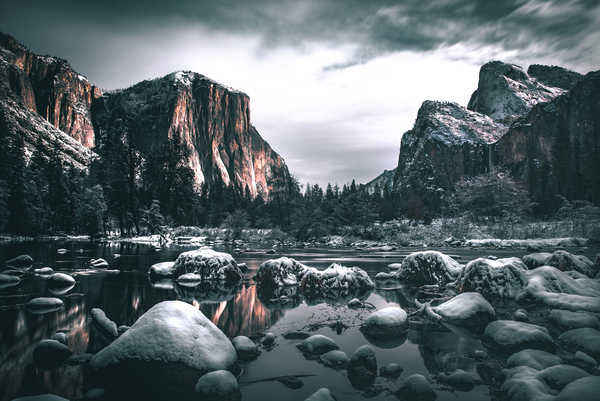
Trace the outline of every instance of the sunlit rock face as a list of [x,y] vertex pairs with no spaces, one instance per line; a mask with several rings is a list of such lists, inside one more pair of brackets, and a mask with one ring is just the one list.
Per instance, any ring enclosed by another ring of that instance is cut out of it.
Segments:
[[219,84],[202,75],[187,71],[179,71],[157,79],[141,82],[129,88],[105,94],[94,107],[94,121],[97,136],[103,141],[110,136],[127,132],[131,142],[142,153],[151,152],[172,138],[181,142],[188,152],[185,162],[194,172],[196,184],[222,182],[226,186],[233,185],[241,189],[248,189],[251,195],[268,197],[270,180],[288,174],[284,161],[261,137],[251,124],[249,98],[246,94]]
[[56,57],[36,55],[8,35],[0,33],[0,81],[2,81],[2,97],[6,96],[7,92],[16,100],[21,102],[27,109],[40,115],[54,126],[67,134],[88,148],[92,148],[94,144],[94,131],[91,121],[91,107],[93,100],[101,95],[100,89],[93,85],[83,76],[74,71],[66,61]]

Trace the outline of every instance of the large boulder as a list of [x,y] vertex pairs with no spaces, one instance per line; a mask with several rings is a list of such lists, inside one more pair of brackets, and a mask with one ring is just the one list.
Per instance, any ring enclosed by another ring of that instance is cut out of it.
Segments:
[[570,383],[583,377],[589,376],[589,374],[583,370],[574,366],[560,364],[544,369],[538,373],[537,377],[553,389],[560,390]]
[[200,377],[195,386],[196,393],[198,393],[201,400],[212,401],[236,401],[241,399],[241,396],[238,383],[236,377],[230,372],[226,370],[218,370],[216,371],[210,372]]
[[323,335],[318,334],[308,337],[296,346],[303,352],[307,354],[316,355],[320,355],[330,351],[339,349],[339,346],[330,338]]
[[365,271],[357,267],[347,267],[336,264],[332,264],[326,269],[322,271],[311,269],[304,274],[300,283],[300,287],[304,295],[309,297],[332,298],[361,294],[376,287],[373,282]]
[[394,306],[395,307],[389,307],[373,312],[362,324],[360,329],[365,335],[376,338],[384,338],[400,336],[404,335],[408,329],[408,317],[406,313],[402,308]]
[[261,264],[254,278],[258,286],[263,290],[269,292],[273,292],[282,287],[295,286],[299,285],[301,280],[307,272],[316,270],[300,263],[292,258],[282,257],[281,258],[268,260]]
[[493,260],[484,258],[479,258],[470,262],[466,265],[458,282],[458,286],[461,291],[470,292],[478,292],[487,298],[516,298],[523,288],[527,283],[526,267],[519,258],[509,258]]
[[184,252],[180,254],[173,265],[174,275],[179,276],[188,273],[195,273],[201,276],[203,281],[208,282],[222,281],[227,282],[239,282],[244,275],[237,265],[234,259],[229,253],[217,252],[209,248],[200,248],[200,249]]
[[523,256],[522,259],[523,263],[530,269],[533,269],[547,264],[546,262],[552,255],[551,253],[543,252],[534,253]]
[[155,305],[145,313],[122,335],[92,358],[90,365],[94,370],[100,373],[106,387],[125,396],[140,398],[140,392],[160,398],[177,399],[190,399],[196,382],[202,375],[215,370],[227,370],[233,367],[237,359],[237,354],[230,340],[207,318],[199,310],[188,304],[180,301],[165,301]]
[[510,368],[521,366],[526,366],[536,370],[542,370],[552,366],[558,365],[562,362],[561,358],[554,354],[546,351],[535,349],[525,349],[511,355],[508,359],[506,366]]
[[598,360],[600,357],[600,331],[592,328],[579,328],[577,329],[570,330],[560,335],[558,339],[559,342],[563,347],[572,352],[581,351],[589,355]]
[[56,340],[47,339],[42,341],[34,348],[33,355],[33,359],[35,364],[38,368],[46,370],[55,369],[68,359],[72,355],[72,351],[64,344]]
[[405,380],[400,387],[397,393],[403,400],[405,399],[409,401],[432,401],[436,399],[437,395],[428,380],[423,375],[417,374],[413,374],[405,379]]
[[600,320],[596,315],[582,311],[574,311],[554,309],[549,313],[548,320],[562,330],[568,330],[572,329],[589,327],[597,329],[600,329]]
[[498,320],[489,324],[486,328],[483,335],[483,341],[485,345],[498,351],[511,354],[526,349],[539,349],[548,351],[552,351],[556,348],[554,342],[549,334],[547,329],[543,327],[529,323],[506,320]]
[[565,386],[560,393],[556,396],[555,401],[597,401],[600,393],[600,376],[587,376],[574,381]]
[[589,277],[594,277],[596,270],[592,261],[584,255],[575,255],[563,250],[556,250],[545,262],[544,264],[555,267],[562,271],[570,271],[572,270],[577,271]]
[[466,327],[471,330],[478,332],[482,331],[491,321],[495,320],[495,313],[494,309],[488,301],[480,294],[475,292],[462,293],[443,303],[433,308],[434,312],[441,316],[444,322],[460,326]]
[[407,256],[403,261],[399,270],[395,274],[397,279],[408,282],[412,285],[420,285],[437,284],[442,285],[456,280],[464,269],[462,265],[449,256],[437,251],[423,251],[413,253]]
[[167,278],[175,276],[175,267],[174,269],[175,261],[168,261],[166,262],[162,262],[154,264],[151,266],[148,272],[151,278],[155,279],[160,278]]
[[369,345],[362,345],[352,355],[348,364],[348,378],[355,388],[361,388],[369,386],[375,381],[378,371],[377,359],[373,348]]

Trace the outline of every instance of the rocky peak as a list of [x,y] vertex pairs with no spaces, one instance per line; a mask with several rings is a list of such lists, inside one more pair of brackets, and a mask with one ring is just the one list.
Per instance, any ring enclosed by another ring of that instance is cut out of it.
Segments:
[[101,91],[93,85],[82,75],[73,70],[67,61],[56,57],[36,55],[9,35],[0,33],[0,96],[9,96],[21,103],[31,111],[37,113],[57,128],[71,136],[88,148],[92,148],[94,144],[94,133],[91,121],[91,107],[93,100],[101,95]]
[[[467,109],[485,114],[500,122],[509,125],[517,119],[527,114],[535,104],[549,101],[565,92],[563,88],[546,85],[532,77],[519,66],[498,61],[493,61],[485,64],[480,68],[478,87],[471,97]],[[543,77],[551,74],[542,72]],[[536,67],[533,71],[542,71]]]
[[583,75],[559,66],[550,66],[537,64],[533,64],[528,67],[527,73],[541,83],[548,86],[569,90],[575,86],[583,77]]

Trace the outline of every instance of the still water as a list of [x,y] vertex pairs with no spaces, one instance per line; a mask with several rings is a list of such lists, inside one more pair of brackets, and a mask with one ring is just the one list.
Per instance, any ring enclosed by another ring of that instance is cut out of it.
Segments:
[[[252,279],[262,261],[283,255],[294,258],[308,265],[323,269],[333,262],[364,268],[373,278],[376,273],[387,270],[387,264],[399,262],[414,248],[388,252],[363,252],[354,250],[308,249],[292,249],[281,251],[276,255],[232,253],[238,263],[246,263],[249,269],[243,284],[228,293],[198,293],[167,281],[154,285],[147,279],[147,270],[154,263],[174,260],[182,252],[191,248],[177,246],[159,250],[147,246],[122,243],[95,244],[88,242],[51,241],[7,244],[0,245],[0,262],[26,252],[35,259],[34,267],[51,266],[55,271],[71,273],[78,282],[73,289],[60,297],[65,302],[65,309],[42,315],[30,314],[23,305],[34,297],[53,296],[42,277],[29,276],[17,287],[0,289],[0,401],[11,400],[17,396],[50,392],[72,400],[81,399],[89,387],[83,366],[66,364],[53,371],[39,372],[32,363],[32,350],[38,342],[58,332],[67,332],[68,344],[75,354],[90,352],[94,345],[91,337],[89,310],[96,307],[102,308],[117,325],[132,325],[138,317],[155,304],[165,300],[179,299],[195,305],[231,338],[237,335],[256,336],[267,331],[277,334],[276,345],[270,349],[264,349],[256,360],[242,364],[243,372],[239,378],[243,401],[272,399],[303,400],[319,388],[328,387],[339,400],[397,400],[392,392],[404,377],[417,372],[428,377],[458,368],[475,372],[477,364],[472,352],[483,348],[479,340],[468,335],[441,328],[412,324],[407,337],[388,342],[371,344],[376,353],[379,367],[391,362],[399,363],[405,370],[397,381],[378,378],[375,386],[365,389],[350,382],[345,371],[328,368],[316,361],[306,359],[295,346],[300,340],[286,340],[280,335],[292,330],[304,330],[329,336],[350,356],[358,346],[370,343],[357,328],[370,311],[348,309],[344,299],[282,306],[274,306],[260,297]],[[364,299],[378,309],[398,304],[408,310],[411,306],[410,288],[377,288]],[[437,384],[438,400],[484,401],[496,398],[486,385],[479,385],[469,392],[454,392]],[[457,256],[462,264],[477,257],[493,254],[499,257],[522,256],[525,250],[439,249],[446,253]],[[87,270],[89,259],[98,257],[106,259],[119,274],[108,274]],[[265,380],[284,375],[310,375],[302,378],[303,386],[295,390],[277,381]],[[65,254],[56,253],[61,247],[69,251]],[[218,250],[233,251],[216,246]]]

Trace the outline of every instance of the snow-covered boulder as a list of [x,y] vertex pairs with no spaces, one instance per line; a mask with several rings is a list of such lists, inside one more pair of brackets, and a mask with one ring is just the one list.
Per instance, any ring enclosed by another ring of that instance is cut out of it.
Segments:
[[310,297],[316,297],[331,298],[356,295],[361,294],[376,287],[373,282],[365,271],[357,267],[347,267],[334,263],[326,269],[322,271],[311,269],[304,274],[300,283],[300,287],[304,295]]
[[336,399],[332,394],[329,389],[325,388],[322,388],[318,390],[305,400],[306,401],[336,401]]
[[600,358],[600,331],[592,328],[579,328],[565,332],[559,336],[558,341],[564,348],[572,352],[581,351],[591,356],[596,359]]
[[187,398],[201,375],[216,370],[229,370],[237,360],[237,354],[230,340],[201,312],[191,305],[180,301],[165,301],[155,305],[140,317],[131,327],[112,343],[95,355],[90,362],[90,366],[100,373],[106,387],[111,387],[113,391],[127,393],[123,396],[130,396],[132,391],[139,399],[139,391],[170,399]]
[[478,292],[486,298],[516,298],[528,281],[526,274],[527,268],[519,258],[509,258],[493,260],[482,258],[478,258],[468,263],[465,267],[458,282],[458,286],[461,291],[470,292]]
[[303,352],[310,354],[320,355],[333,350],[339,349],[339,346],[330,338],[323,335],[318,334],[308,337],[296,346]]
[[406,312],[401,307],[388,307],[374,312],[361,324],[361,331],[368,336],[376,338],[383,338],[403,335],[408,329],[408,321]]
[[437,284],[442,285],[456,280],[463,270],[463,266],[455,260],[449,256],[437,251],[423,251],[413,253],[407,256],[403,261],[399,270],[395,274],[397,279],[408,282],[412,285],[418,285]]
[[523,256],[522,259],[523,263],[530,269],[533,269],[547,264],[546,262],[552,255],[551,253],[543,252],[537,252],[539,253],[534,253]]
[[162,262],[154,264],[151,266],[148,272],[151,278],[166,278],[175,276],[175,271],[174,267],[175,263],[174,261],[168,261],[166,262]]
[[597,401],[600,393],[600,376],[587,376],[574,381],[565,386],[561,392],[556,397],[553,401]]
[[186,287],[195,287],[201,284],[203,280],[202,281],[202,276],[196,273],[187,273],[179,276],[176,281],[180,285]]
[[539,349],[552,351],[556,348],[554,342],[546,328],[533,324],[515,321],[505,320],[498,320],[489,324],[486,328],[483,335],[483,341],[485,345],[489,347],[505,353],[514,353],[521,350],[528,349]]
[[212,401],[236,401],[242,398],[241,397],[238,383],[236,377],[230,372],[226,370],[217,370],[205,374],[199,378],[195,386],[195,390],[199,395],[201,400]]
[[200,249],[184,252],[178,256],[173,267],[176,277],[186,273],[195,273],[201,276],[204,282],[222,281],[229,282],[239,282],[243,276],[243,274],[230,254],[216,251],[209,248],[200,248]]
[[232,339],[232,343],[240,359],[244,359],[246,360],[256,358],[260,353],[260,351],[257,344],[249,338],[245,336],[238,336]]
[[570,271],[572,270],[577,271],[589,277],[594,277],[596,271],[593,262],[585,256],[581,255],[575,255],[563,250],[556,250],[545,262],[545,264],[555,267],[562,271]]
[[41,314],[53,312],[62,309],[64,305],[64,303],[61,299],[52,297],[38,297],[31,300],[27,302],[26,307],[29,312],[36,314]]
[[563,330],[567,330],[579,328],[589,327],[597,329],[600,329],[600,320],[596,315],[582,311],[572,311],[555,309],[550,311],[548,318],[550,322],[551,322],[559,328]]
[[437,395],[428,380],[422,374],[413,374],[405,379],[396,394],[405,399],[409,400],[432,401],[436,399]]
[[345,368],[348,364],[350,360],[346,353],[340,350],[332,350],[321,355],[320,360],[324,365],[335,369],[341,369]]
[[274,292],[279,288],[299,285],[301,280],[308,271],[316,270],[300,263],[294,259],[285,257],[268,260],[261,264],[254,278],[260,288],[265,291],[270,292]]
[[460,294],[445,302],[433,308],[433,311],[440,316],[441,316],[444,322],[468,328],[474,331],[478,332],[482,331],[491,321],[495,320],[495,310],[487,300],[477,292],[466,292]]
[[64,344],[56,340],[47,339],[42,341],[34,348],[33,355],[33,359],[36,366],[41,369],[48,370],[57,368],[72,355],[72,351]]

